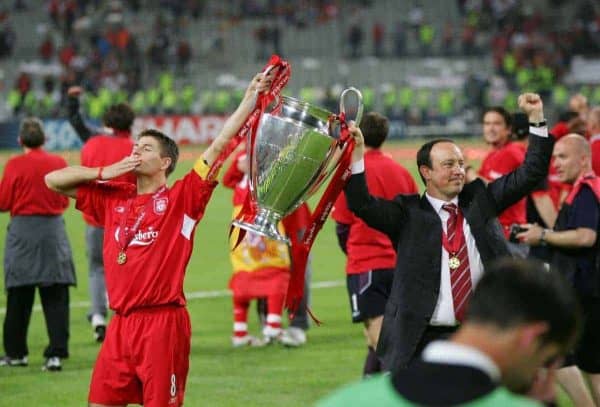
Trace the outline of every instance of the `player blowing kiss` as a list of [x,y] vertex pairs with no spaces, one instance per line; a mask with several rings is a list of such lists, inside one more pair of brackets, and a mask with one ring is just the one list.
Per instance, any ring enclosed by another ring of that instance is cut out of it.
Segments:
[[[175,142],[157,130],[144,130],[138,136],[131,155],[112,165],[96,168],[73,166],[49,173],[46,177],[46,184],[51,189],[76,199],[76,207],[104,226],[104,259],[107,291],[115,314],[110,323],[93,371],[88,400],[90,406],[123,406],[134,403],[150,407],[179,406],[183,404],[189,361],[191,328],[183,290],[184,274],[192,252],[194,232],[216,185],[216,171],[210,171],[210,167],[238,131],[255,106],[257,92],[267,91],[273,78],[259,73],[251,81],[239,106],[226,122],[219,135],[196,162],[192,170],[169,188],[166,183],[167,176],[174,171],[179,152]],[[109,180],[132,171],[137,176],[137,186]]]

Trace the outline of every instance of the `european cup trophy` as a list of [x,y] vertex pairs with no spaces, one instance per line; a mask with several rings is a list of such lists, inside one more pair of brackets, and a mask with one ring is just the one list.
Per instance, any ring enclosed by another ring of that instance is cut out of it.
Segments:
[[[254,144],[247,144],[250,161],[250,191],[252,200],[256,206],[256,215],[253,221],[234,220],[233,225],[269,238],[288,243],[288,239],[279,233],[277,226],[278,222],[314,194],[340,163],[341,149],[345,147],[339,140],[340,116],[323,109],[290,97],[282,96],[273,111],[263,114],[259,123]],[[340,95],[340,114],[345,116],[345,99],[349,93],[355,93],[357,100],[357,105],[355,122],[359,125],[362,115],[363,107],[361,94],[356,88],[348,88]]]

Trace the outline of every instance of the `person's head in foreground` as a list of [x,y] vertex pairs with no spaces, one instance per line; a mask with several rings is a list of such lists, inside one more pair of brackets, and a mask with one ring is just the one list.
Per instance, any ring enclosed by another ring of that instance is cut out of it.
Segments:
[[[446,355],[440,360],[427,358],[402,370],[393,371],[391,375],[349,386],[319,403],[319,407],[376,405],[378,400],[385,399],[386,405],[402,406],[427,404],[427,400],[415,400],[415,394],[431,396],[429,390],[405,394],[407,388],[419,377],[418,386],[436,392],[434,399],[448,401],[442,405],[457,404],[450,401],[457,395],[457,389],[437,382],[441,380],[448,381],[448,375],[453,375],[450,381],[461,387],[460,404],[477,400],[496,394],[497,386],[502,385],[516,393],[525,393],[529,391],[540,368],[553,365],[572,347],[576,340],[580,324],[580,310],[575,295],[570,286],[558,272],[547,270],[543,264],[527,260],[506,259],[497,262],[487,269],[477,286],[470,301],[466,318],[459,330],[446,343],[460,354]],[[483,386],[479,378],[477,384],[474,380],[482,376],[469,373],[468,367],[484,373],[481,363],[474,363],[473,358],[479,361],[488,360],[484,365],[495,365],[494,371],[499,372],[500,382],[485,372],[492,385]],[[473,391],[466,401],[463,396],[469,388],[483,390]],[[500,399],[510,403],[510,396]],[[463,369],[455,370],[461,366],[467,367],[467,372]]]
[[503,384],[514,392],[525,392],[530,388],[538,368],[550,365],[565,354],[575,343],[580,323],[579,307],[575,295],[567,281],[556,271],[548,271],[542,263],[524,260],[506,259],[496,263],[486,272],[476,288],[469,304],[465,321],[457,333],[452,337],[451,341],[476,348],[489,356],[500,369]]

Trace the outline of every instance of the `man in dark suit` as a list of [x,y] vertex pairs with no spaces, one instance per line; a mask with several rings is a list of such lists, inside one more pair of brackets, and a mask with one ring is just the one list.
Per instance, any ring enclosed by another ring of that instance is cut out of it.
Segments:
[[530,142],[524,163],[514,171],[487,184],[479,179],[465,185],[464,157],[459,147],[448,139],[433,140],[423,145],[416,156],[419,171],[426,188],[425,195],[399,195],[393,200],[378,199],[369,194],[365,180],[363,156],[364,142],[360,129],[354,126],[350,129],[356,143],[353,154],[352,175],[345,191],[349,208],[370,226],[388,235],[397,249],[397,260],[392,291],[386,307],[377,351],[387,369],[406,367],[430,341],[453,333],[462,319],[472,289],[492,260],[510,254],[497,215],[529,193],[547,174],[553,143],[544,121],[542,100],[537,94],[524,94],[519,97],[519,105],[528,116],[530,123]]
[[[427,405],[432,406],[468,405],[487,406],[539,406],[535,401],[512,393],[527,393],[531,397],[550,402],[555,400],[554,387],[554,369],[559,363],[558,359],[574,345],[581,322],[581,314],[575,293],[558,270],[547,271],[542,264],[526,260],[504,259],[489,268],[475,289],[465,321],[449,341],[435,341],[427,346],[422,356],[409,367],[356,384],[337,392],[320,403],[318,407],[399,406]],[[542,372],[543,365],[553,367]]]

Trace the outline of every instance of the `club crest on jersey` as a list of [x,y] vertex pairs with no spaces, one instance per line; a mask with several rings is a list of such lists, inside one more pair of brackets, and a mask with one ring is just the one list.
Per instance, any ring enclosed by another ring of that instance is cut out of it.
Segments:
[[167,208],[168,200],[167,198],[159,198],[154,201],[154,212],[157,214],[161,214],[165,212]]
[[123,213],[125,212],[125,208],[122,206],[118,206],[114,208],[117,213]]

